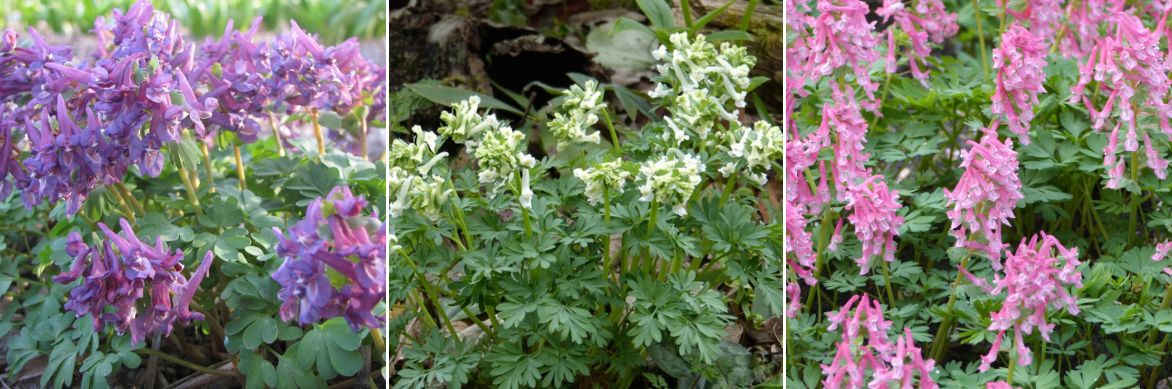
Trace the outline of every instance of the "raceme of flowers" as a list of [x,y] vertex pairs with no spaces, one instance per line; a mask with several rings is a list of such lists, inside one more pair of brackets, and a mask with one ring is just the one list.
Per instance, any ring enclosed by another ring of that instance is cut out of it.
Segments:
[[179,250],[170,251],[160,237],[153,246],[144,243],[137,238],[131,226],[125,219],[120,219],[122,234],[117,234],[102,223],[97,223],[105,239],[89,247],[75,230],[67,236],[66,253],[75,258],[69,270],[54,277],[55,282],[69,284],[81,278],[82,282],[71,290],[65,309],[74,311],[78,317],[88,315],[92,317],[94,329],[101,332],[109,324],[120,334],[130,331],[132,344],[138,344],[151,335],[168,336],[176,322],[185,325],[194,320],[203,320],[203,314],[191,311],[189,306],[201,280],[206,276],[212,262],[212,252],[208,251],[197,269],[187,278],[182,274],[184,253]]
[[704,171],[704,167],[699,157],[676,149],[671,149],[656,159],[645,161],[640,168],[640,173],[643,184],[638,187],[641,194],[640,200],[664,206],[671,207],[673,213],[682,216],[686,215],[686,205],[689,198],[702,180],[700,174]]
[[1029,135],[1030,123],[1034,116],[1034,108],[1038,103],[1038,94],[1044,92],[1043,84],[1045,77],[1046,56],[1048,48],[1044,40],[1017,24],[1012,24],[1002,36],[1001,45],[992,51],[993,68],[997,70],[994,93],[990,110],[993,114],[1003,116],[1011,132],[1017,134],[1022,144],[1029,144]]
[[415,143],[408,143],[400,139],[393,140],[388,156],[388,192],[393,199],[389,205],[388,212],[392,217],[399,217],[404,209],[414,209],[434,221],[439,218],[441,208],[447,201],[453,191],[442,176],[431,170],[448,156],[448,152],[439,152],[442,142],[438,135],[432,132],[425,132],[420,126],[415,126],[411,129],[415,135]]
[[736,112],[745,106],[746,91],[750,85],[749,71],[756,63],[756,58],[748,54],[745,48],[727,43],[721,43],[719,50],[701,34],[690,40],[687,33],[675,33],[670,36],[671,50],[666,46],[661,46],[651,54],[655,59],[664,63],[657,65],[658,74],[656,88],[647,94],[651,97],[664,100],[670,114],[664,120],[671,131],[663,133],[665,141],[683,142],[689,140],[694,135],[701,140],[706,139],[718,120],[734,122],[739,119]]
[[[903,388],[911,388],[918,377],[920,388],[939,388],[930,375],[936,363],[931,359],[925,359],[913,339],[910,329],[905,328],[902,335],[897,335],[893,344],[887,335],[892,323],[885,319],[879,302],[864,294],[852,296],[837,312],[826,313],[830,323],[827,330],[834,331],[841,325],[841,337],[830,365],[821,365],[825,373],[822,383],[828,388],[886,388],[893,384]],[[871,375],[867,381],[868,371]]]
[[903,33],[909,42],[904,54],[913,77],[920,81],[923,86],[928,87],[928,75],[926,58],[932,53],[929,43],[938,45],[957,33],[959,27],[956,22],[957,14],[948,12],[940,0],[925,0],[913,2],[914,8],[908,8],[902,0],[885,0],[876,13],[892,24],[885,30],[887,38],[887,54],[885,68],[887,73],[895,73],[897,68],[896,50],[897,46],[897,33]]
[[[382,101],[382,71],[359,55],[357,42],[352,40],[326,48],[295,25],[268,44],[252,41],[260,20],[246,32],[237,32],[229,25],[222,37],[199,46],[185,42],[175,21],[162,12],[156,12],[148,1],[140,1],[124,12],[115,9],[112,19],[99,18],[93,27],[99,44],[91,56],[78,56],[68,47],[48,45],[34,29],[28,31],[29,44],[21,45],[15,32],[5,31],[0,47],[0,103],[4,118],[0,122],[4,146],[0,154],[0,192],[18,188],[27,207],[33,207],[43,202],[66,202],[66,213],[73,215],[96,186],[118,183],[132,164],[148,177],[158,175],[163,167],[162,147],[179,140],[184,129],[192,129],[198,138],[208,141],[220,129],[235,133],[243,142],[254,142],[261,128],[259,122],[271,120],[270,112],[291,112],[295,110],[330,110],[344,115],[367,101]],[[21,132],[28,138],[29,156],[23,160],[13,159]]]
[[[875,175],[862,182],[852,185],[847,192],[846,208],[852,211],[847,218],[854,227],[855,233],[862,244],[862,254],[856,261],[860,268],[860,274],[868,274],[873,258],[878,257],[887,262],[894,262],[896,246],[893,238],[899,234],[898,230],[905,220],[896,213],[902,207],[898,201],[898,191],[889,190],[883,176]],[[834,236],[839,236],[838,227]]]
[[776,161],[780,161],[783,151],[783,141],[781,129],[764,121],[757,121],[751,128],[739,126],[737,123],[732,130],[726,133],[727,153],[733,159],[720,168],[720,172],[726,177],[743,170],[744,175],[759,186],[765,186],[768,181],[768,173]]
[[[1117,11],[1113,16],[1115,34],[1099,38],[1090,54],[1080,68],[1080,79],[1072,89],[1071,102],[1082,102],[1090,114],[1093,128],[1097,131],[1103,130],[1109,116],[1115,119],[1104,151],[1104,165],[1108,170],[1107,188],[1118,189],[1124,185],[1127,158],[1119,156],[1118,143],[1122,134],[1124,140],[1123,152],[1134,153],[1138,151],[1141,134],[1144,141],[1146,164],[1160,180],[1166,178],[1168,162],[1154,146],[1147,127],[1139,125],[1139,119],[1151,115],[1158,119],[1160,127],[1166,135],[1172,136],[1172,125],[1168,122],[1172,114],[1172,107],[1167,103],[1172,86],[1168,78],[1169,65],[1167,56],[1160,51],[1160,37],[1165,25],[1163,18],[1155,31],[1149,31],[1138,17]],[[1101,107],[1097,107],[1089,94],[1106,96],[1106,101]],[[1122,125],[1126,125],[1126,135],[1119,133]],[[1136,111],[1149,106],[1155,111]],[[1093,80],[1094,91],[1086,90]]]
[[456,142],[465,144],[468,148],[468,153],[475,158],[481,170],[478,177],[481,184],[491,184],[490,193],[495,196],[506,186],[514,187],[522,207],[530,208],[533,195],[530,184],[530,171],[536,164],[536,160],[530,155],[524,152],[525,134],[514,130],[508,125],[496,119],[495,114],[481,115],[477,112],[480,100],[476,95],[454,105],[454,111],[441,113],[441,120],[446,124],[438,129],[439,134]]
[[961,151],[961,166],[965,170],[955,188],[943,190],[951,208],[947,213],[951,223],[950,232],[956,239],[956,246],[984,253],[995,270],[1001,270],[1001,252],[1006,245],[1002,241],[1002,226],[1007,225],[1014,216],[1014,209],[1022,197],[1018,168],[1017,154],[1012,147],[1012,141],[1007,139],[1003,142],[997,139],[996,124],[983,135],[980,143],[969,141],[970,149]]
[[622,158],[611,161],[603,162],[585,169],[578,168],[573,170],[574,176],[585,183],[585,194],[589,203],[595,205],[608,201],[605,196],[613,197],[622,193],[625,184],[631,177],[631,173],[622,168]]
[[1013,328],[1017,360],[1019,366],[1026,366],[1032,363],[1032,353],[1021,337],[1030,334],[1036,329],[1044,340],[1048,341],[1055,325],[1045,322],[1046,308],[1065,309],[1074,316],[1080,312],[1076,300],[1067,290],[1067,286],[1077,288],[1082,287],[1077,248],[1066,248],[1053,236],[1041,232],[1019,243],[1017,251],[1008,254],[1005,264],[1004,275],[996,275],[992,286],[962,269],[974,284],[982,287],[990,294],[997,295],[1003,292],[1006,296],[999,311],[991,314],[992,322],[988,329],[999,332],[989,353],[982,358],[981,371],[987,370],[995,360],[1006,331]]
[[309,324],[339,316],[344,317],[354,331],[364,328],[380,328],[384,320],[374,315],[371,310],[383,299],[386,288],[386,257],[387,229],[377,212],[363,214],[370,204],[361,196],[354,196],[347,186],[334,187],[324,198],[320,197],[309,204],[304,218],[285,231],[273,228],[278,239],[277,252],[285,261],[271,276],[282,286],[277,296],[283,303],[279,311],[280,317],[287,322],[296,317],[301,324]]
[[802,62],[790,62],[801,67],[800,71],[805,83],[815,83],[822,78],[832,76],[838,68],[848,68],[854,74],[854,80],[866,93],[867,101],[863,107],[869,110],[876,110],[879,104],[874,94],[878,89],[878,85],[871,79],[868,67],[879,59],[879,53],[875,50],[879,41],[874,32],[874,22],[868,22],[866,16],[869,12],[869,6],[861,0],[818,0],[817,7],[819,14],[811,23],[808,35],[803,33],[804,37],[796,50],[809,51]]
[[557,148],[560,150],[571,144],[578,143],[600,143],[600,136],[598,132],[590,132],[591,127],[599,122],[598,112],[606,108],[607,104],[603,102],[603,94],[598,88],[598,83],[594,80],[588,80],[583,87],[575,84],[563,92],[564,97],[560,111],[554,114],[554,119],[550,121],[548,125],[552,133],[558,141]]

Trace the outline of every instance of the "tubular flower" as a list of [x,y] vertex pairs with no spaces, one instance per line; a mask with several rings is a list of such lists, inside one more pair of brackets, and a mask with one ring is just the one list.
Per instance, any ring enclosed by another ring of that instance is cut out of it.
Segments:
[[732,159],[719,170],[726,178],[740,169],[744,170],[745,176],[758,185],[763,186],[768,182],[767,175],[775,162],[780,160],[783,152],[783,142],[781,129],[764,121],[758,121],[750,128],[734,124],[731,131],[727,133],[726,140],[727,146],[721,145]]
[[[910,329],[905,328],[901,335],[897,335],[893,344],[887,335],[892,323],[885,319],[879,302],[864,295],[854,295],[838,311],[827,313],[830,323],[828,330],[833,331],[842,326],[841,339],[837,344],[837,350],[831,364],[820,366],[825,372],[823,385],[828,388],[886,388],[894,384],[903,388],[911,388],[919,375],[919,387],[931,389],[940,387],[932,380],[930,373],[935,368],[935,361],[923,358],[921,351],[915,344]],[[867,380],[868,370],[872,376]]]
[[866,15],[870,12],[867,4],[859,0],[819,0],[817,6],[819,14],[814,20],[812,26],[813,34],[806,43],[810,56],[802,64],[806,81],[816,82],[822,78],[831,75],[837,68],[848,67],[853,71],[856,83],[862,87],[868,98],[865,108],[874,111],[879,108],[874,93],[879,87],[870,79],[869,66],[879,59],[879,53],[875,49],[878,45],[878,40],[874,33],[874,22],[867,22]]
[[658,74],[656,88],[648,93],[651,98],[662,99],[669,112],[665,120],[671,132],[665,134],[666,141],[684,142],[692,137],[686,130],[691,130],[694,135],[701,139],[706,138],[718,119],[735,123],[738,119],[737,110],[746,106],[745,99],[750,82],[749,71],[756,63],[756,58],[750,55],[744,47],[722,43],[719,50],[700,35],[689,41],[688,33],[676,33],[670,36],[671,50],[666,46],[661,46],[651,54],[655,59],[664,63],[657,65]]
[[482,116],[477,112],[480,104],[480,98],[474,95],[463,101],[453,104],[453,111],[442,111],[440,118],[446,124],[438,129],[439,133],[451,139],[457,143],[466,144],[471,148],[475,148],[479,139],[485,131],[496,129],[502,125],[493,114]]
[[947,213],[951,221],[951,233],[957,240],[955,246],[978,250],[987,256],[995,270],[1001,270],[1001,252],[1007,244],[1002,243],[1001,233],[1003,225],[1007,225],[1014,216],[1013,210],[1022,198],[1021,183],[1017,173],[1019,166],[1016,153],[1009,138],[1002,142],[997,139],[996,133],[992,130],[986,131],[980,143],[969,141],[971,148],[961,152],[961,167],[966,169],[953,190],[945,189],[945,195],[951,208]]
[[885,69],[887,73],[896,73],[897,61],[895,54],[897,45],[896,33],[902,32],[907,37],[909,44],[904,55],[907,59],[912,74],[925,88],[929,86],[927,81],[928,75],[926,58],[932,53],[928,42],[938,45],[957,33],[959,27],[956,22],[957,17],[956,13],[949,13],[940,0],[929,0],[913,1],[914,8],[907,8],[901,0],[884,0],[883,5],[875,13],[892,23],[886,30],[888,49]]
[[325,198],[319,197],[309,204],[305,218],[283,232],[277,228],[272,229],[278,238],[277,253],[285,260],[272,276],[282,288],[277,295],[283,303],[279,311],[282,320],[290,321],[296,316],[302,325],[339,316],[343,316],[355,333],[364,327],[377,328],[382,325],[382,319],[371,312],[383,297],[386,286],[386,227],[376,213],[362,214],[369,204],[362,196],[355,197],[346,186],[335,187]]
[[996,295],[1004,292],[1006,296],[999,311],[991,315],[992,324],[987,329],[1000,332],[988,355],[982,357],[981,372],[986,371],[995,360],[1006,331],[1012,327],[1015,334],[1014,344],[1017,349],[1019,366],[1028,366],[1032,360],[1032,354],[1022,339],[1023,335],[1032,334],[1035,327],[1046,342],[1055,325],[1045,322],[1046,308],[1065,309],[1072,315],[1077,315],[1079,311],[1075,298],[1067,291],[1067,287],[1081,288],[1081,273],[1076,269],[1079,265],[1077,248],[1068,249],[1052,236],[1041,232],[1020,243],[1016,252],[1008,254],[1005,265],[1004,276],[995,276],[992,287],[983,280],[965,272],[973,283],[986,289],[988,293]]
[[696,187],[702,180],[700,175],[704,172],[704,167],[699,157],[685,153],[677,149],[669,149],[665,155],[660,155],[657,159],[647,161],[640,167],[643,183],[639,188],[642,195],[640,201],[655,201],[658,205],[671,207],[672,212],[680,216],[686,215],[686,202]]
[[[1172,106],[1168,105],[1169,94],[1172,84],[1168,79],[1169,66],[1160,50],[1160,38],[1166,18],[1161,18],[1156,30],[1150,32],[1137,17],[1119,11],[1113,16],[1115,35],[1099,38],[1085,64],[1080,66],[1080,79],[1072,89],[1071,102],[1081,101],[1090,113],[1093,128],[1097,131],[1102,131],[1109,117],[1113,117],[1115,124],[1108,137],[1108,142],[1104,149],[1104,165],[1108,173],[1108,188],[1117,189],[1124,185],[1125,157],[1120,159],[1118,147],[1119,137],[1124,137],[1124,152],[1133,153],[1138,151],[1141,134],[1145,144],[1145,162],[1158,178],[1163,179],[1167,177],[1167,162],[1152,145],[1148,130],[1138,125],[1138,117],[1149,115],[1157,117],[1161,128],[1166,135],[1172,138],[1172,124],[1168,123],[1172,115]],[[1095,94],[1107,96],[1104,105],[1097,109],[1091,97],[1086,95],[1086,88],[1094,80]],[[1153,112],[1136,112],[1150,106]],[[1120,134],[1120,128],[1126,123],[1126,134]]]
[[[180,250],[169,251],[160,237],[152,247],[138,240],[126,219],[121,219],[122,234],[116,234],[104,224],[97,223],[105,238],[101,245],[87,246],[76,231],[67,236],[66,253],[75,258],[71,268],[53,278],[54,282],[68,284],[80,278],[82,282],[70,290],[70,298],[63,308],[74,311],[79,316],[92,315],[94,330],[101,331],[108,325],[113,325],[117,333],[122,334],[129,330],[132,344],[137,344],[153,334],[169,335],[176,320],[183,325],[203,318],[202,314],[189,311],[189,305],[200,282],[206,275],[212,262],[212,252],[208,251],[200,265],[189,279],[181,274],[183,254]],[[147,312],[138,312],[143,307],[149,308]]]
[[889,190],[882,175],[875,175],[861,182],[850,186],[847,192],[846,209],[852,211],[848,218],[862,244],[861,257],[856,260],[860,268],[860,274],[868,274],[872,259],[877,256],[888,262],[894,261],[895,248],[894,239],[904,221],[903,217],[897,215],[897,211],[902,207],[898,200],[898,191]]
[[585,88],[575,84],[562,93],[565,97],[560,107],[560,112],[555,112],[553,120],[548,123],[552,133],[558,141],[557,146],[559,151],[571,143],[600,143],[600,136],[598,132],[587,133],[599,120],[597,113],[601,110],[606,108],[607,104],[603,102],[603,93],[598,88],[597,82],[589,79],[585,84]]
[[631,173],[622,169],[622,158],[607,162],[603,162],[586,169],[577,168],[573,170],[574,176],[585,183],[585,192],[588,202],[592,205],[596,205],[605,200],[603,196],[616,196],[622,193],[624,185],[631,177]]
[[992,113],[1005,118],[1011,132],[1017,135],[1022,144],[1028,144],[1030,123],[1034,116],[1033,107],[1038,104],[1038,94],[1044,92],[1043,84],[1045,77],[1047,47],[1042,39],[1017,24],[1012,24],[1002,36],[1001,45],[993,51],[993,67],[997,69],[996,86],[990,109]]

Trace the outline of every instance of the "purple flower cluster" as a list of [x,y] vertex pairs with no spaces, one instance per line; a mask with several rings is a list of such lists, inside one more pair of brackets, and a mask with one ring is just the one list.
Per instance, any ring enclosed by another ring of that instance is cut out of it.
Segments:
[[[830,323],[828,330],[833,331],[842,325],[841,341],[837,344],[837,351],[831,364],[821,366],[825,373],[824,386],[828,388],[888,388],[894,384],[901,388],[912,388],[918,373],[919,379],[919,388],[930,389],[939,387],[930,376],[936,361],[923,358],[921,351],[915,344],[910,329],[905,328],[902,335],[897,336],[894,344],[890,341],[887,333],[893,322],[885,320],[879,301],[870,299],[867,295],[854,295],[836,312],[827,313]],[[864,383],[868,370],[871,374],[871,381]]]
[[981,371],[986,371],[996,359],[1006,331],[1014,328],[1014,343],[1017,350],[1018,364],[1024,367],[1032,363],[1032,354],[1021,336],[1033,333],[1035,327],[1044,340],[1048,341],[1055,325],[1045,322],[1046,308],[1065,309],[1072,315],[1077,315],[1079,311],[1075,298],[1067,291],[1067,287],[1081,287],[1081,273],[1076,269],[1079,265],[1077,248],[1068,249],[1055,238],[1041,231],[1029,239],[1021,241],[1015,253],[1008,254],[1005,265],[1004,276],[996,275],[992,287],[983,279],[977,278],[962,267],[961,271],[972,282],[994,295],[1004,292],[1006,296],[999,311],[991,314],[991,324],[988,329],[999,333],[988,354],[982,358]]
[[386,288],[386,227],[376,213],[362,215],[369,203],[361,196],[355,197],[346,186],[335,187],[325,198],[317,198],[308,206],[305,217],[286,232],[273,228],[279,240],[277,252],[286,260],[272,276],[282,286],[277,297],[284,302],[279,311],[281,318],[287,321],[296,316],[301,324],[307,324],[342,315],[356,332],[363,327],[378,328],[383,321],[371,313],[375,305],[383,299]]
[[200,265],[188,279],[181,274],[183,254],[180,250],[169,251],[160,237],[153,246],[143,243],[136,237],[129,223],[121,219],[122,235],[116,234],[103,223],[98,224],[106,239],[93,247],[85,244],[77,232],[70,233],[67,238],[66,252],[75,258],[70,270],[53,277],[54,282],[69,283],[81,278],[83,282],[72,289],[65,308],[74,311],[80,317],[87,314],[92,315],[94,329],[100,331],[107,325],[112,325],[119,334],[130,331],[132,344],[137,344],[153,334],[169,335],[175,322],[185,325],[194,320],[203,320],[202,314],[190,311],[189,306],[201,280],[207,275],[212,261],[212,253],[208,251]]
[[[185,42],[175,21],[142,0],[123,12],[116,9],[110,19],[99,18],[94,27],[99,47],[90,57],[76,57],[68,47],[50,46],[30,28],[31,47],[18,46],[16,33],[7,30],[0,42],[0,126],[0,193],[9,190],[12,183],[20,190],[26,206],[67,201],[67,214],[75,214],[95,187],[119,182],[132,164],[149,177],[158,175],[163,167],[162,147],[181,138],[183,129],[193,129],[198,137],[207,140],[219,129],[235,132],[245,143],[256,140],[261,120],[270,120],[270,112],[291,111],[295,108],[332,111],[344,115],[360,104],[382,101],[382,72],[359,55],[357,42],[352,40],[327,48],[293,24],[291,31],[266,44],[252,42],[259,23],[243,34],[229,27],[219,41],[208,40],[201,48]],[[23,162],[13,158],[21,131],[28,137],[29,155]]]
[[951,208],[947,213],[951,223],[951,234],[957,239],[956,246],[979,251],[987,256],[995,270],[1001,270],[1001,252],[1007,244],[1002,243],[1001,230],[1003,225],[1008,225],[1018,201],[1022,199],[1021,182],[1017,173],[1019,165],[1010,140],[1000,141],[997,137],[994,124],[984,135],[979,143],[969,141],[971,148],[961,152],[961,167],[966,169],[953,190],[945,189],[945,195]]

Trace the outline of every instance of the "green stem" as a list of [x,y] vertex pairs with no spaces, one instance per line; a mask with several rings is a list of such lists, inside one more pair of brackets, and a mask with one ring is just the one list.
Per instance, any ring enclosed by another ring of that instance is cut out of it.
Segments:
[[1007,375],[1007,379],[1006,381],[1012,388],[1015,369],[1016,369],[1018,356],[1016,351],[1017,347],[1015,346],[1010,351],[1011,355]]
[[[650,211],[647,230],[646,229],[645,240],[649,241],[654,230],[657,222],[658,211],[659,205],[656,199],[653,198],[650,204]],[[654,273],[656,259],[654,257],[646,247],[644,250],[644,262],[643,267],[645,272],[649,274]]]
[[[210,154],[207,144],[203,141],[199,141],[202,157],[204,162],[205,172],[209,186],[208,193],[215,193],[216,189],[213,173],[213,166],[211,161]],[[283,148],[282,151],[283,156]]]
[[621,156],[621,148],[617,134],[612,121],[607,110],[605,108],[601,111],[606,125],[610,134],[614,150]]
[[750,0],[744,14],[740,28],[743,31],[748,31],[750,26],[751,17],[755,9],[759,2],[759,0]]
[[185,186],[187,196],[190,203],[193,207],[197,215],[202,213],[197,193],[189,177],[189,172],[180,165],[178,173],[184,186]]
[[118,182],[113,185],[126,199],[135,210],[140,214],[146,214],[144,207],[137,201],[132,192],[128,190],[122,182]]
[[691,29],[693,23],[693,19],[691,7],[689,0],[680,0],[682,11],[687,28]]
[[985,79],[989,79],[989,74],[990,70],[987,56],[983,30],[981,21],[983,17],[978,0],[972,0],[972,3],[974,10],[981,57],[983,74]]
[[311,108],[311,118],[315,136],[315,139],[317,143],[319,154],[318,158],[320,159],[325,152],[324,147],[324,136],[320,124],[318,120],[319,115],[316,108]]
[[891,286],[889,266],[887,261],[880,259],[883,268],[884,276],[885,287],[888,295],[889,306],[894,307],[896,302]]
[[725,183],[725,187],[720,199],[719,204],[722,208],[726,203],[737,184],[737,179],[739,175],[739,171],[734,171],[734,173],[730,176],[729,180]]
[[[934,338],[930,348],[931,356],[934,360],[940,361],[945,346],[948,342],[947,338],[950,336],[950,328],[953,323],[952,311],[956,301],[957,291],[960,285],[965,281],[962,273],[959,270],[956,278],[952,284],[950,296],[945,309],[949,316],[945,317]],[[965,269],[968,261],[971,257],[971,251],[962,259],[960,267]]]
[[234,156],[236,163],[236,169],[239,183],[239,187],[242,192],[247,190],[245,171],[244,165],[242,159],[240,145],[233,145],[234,152]]
[[238,374],[234,372],[214,369],[198,365],[160,351],[149,348],[139,349],[134,351],[138,353],[149,356],[154,356],[172,363],[185,367],[194,371],[220,376],[237,376]]
[[[445,310],[443,305],[440,300],[440,295],[433,284],[427,279],[425,274],[421,271],[410,257],[403,253],[403,257],[405,258],[408,265],[413,271],[416,277],[420,282],[426,291],[426,295],[435,307],[437,313],[445,326],[456,340],[459,338],[459,333],[455,328]],[[427,309],[421,305],[421,308]]]

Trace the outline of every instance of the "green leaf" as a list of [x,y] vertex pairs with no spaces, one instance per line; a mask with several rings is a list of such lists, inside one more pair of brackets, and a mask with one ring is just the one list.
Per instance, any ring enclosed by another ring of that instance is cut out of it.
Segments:
[[730,42],[745,41],[754,41],[755,39],[751,33],[739,30],[722,30],[707,34],[707,39],[712,42],[717,42],[726,41]]
[[674,14],[669,5],[663,0],[637,0],[637,4],[642,11],[648,18],[654,27],[663,29],[674,28],[675,26]]
[[493,97],[480,93],[457,88],[435,85],[429,85],[418,83],[404,85],[406,88],[424,98],[441,105],[450,106],[458,102],[462,102],[471,96],[478,96],[481,101],[482,108],[502,110],[521,115],[525,114],[518,109],[508,104]]

